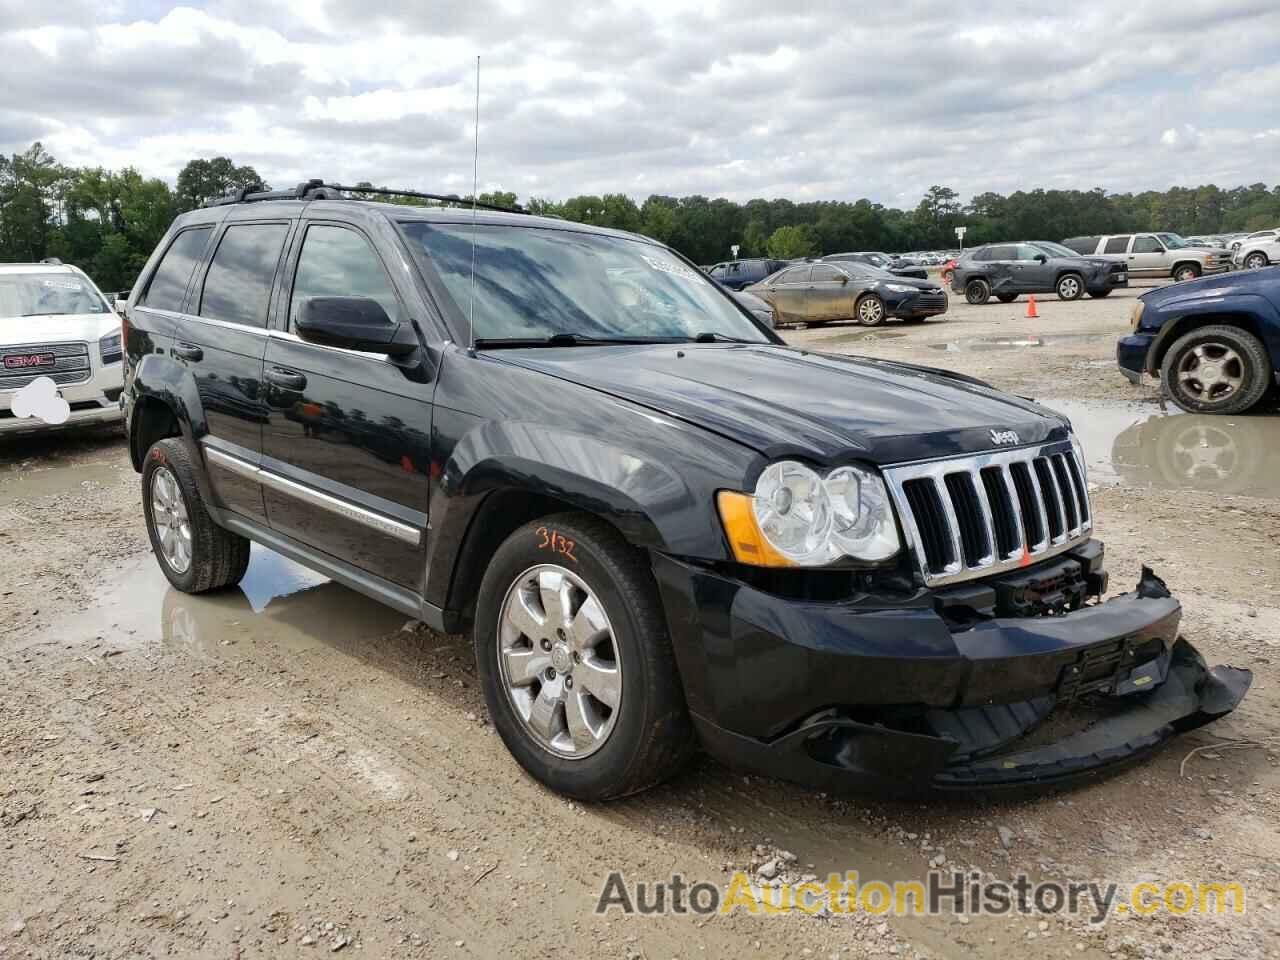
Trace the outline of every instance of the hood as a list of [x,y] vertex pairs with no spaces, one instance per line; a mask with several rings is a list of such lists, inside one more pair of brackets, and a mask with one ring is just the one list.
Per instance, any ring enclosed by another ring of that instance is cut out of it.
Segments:
[[1280,269],[1274,268],[1249,271],[1236,271],[1208,276],[1155,288],[1144,292],[1139,298],[1149,307],[1167,305],[1180,302],[1195,302],[1214,298],[1237,295],[1248,295],[1261,296],[1274,303],[1280,304]]
[[818,354],[784,346],[745,344],[650,345],[528,349],[493,352],[492,357],[607,393],[726,436],[769,457],[796,456],[825,464],[855,458],[881,465],[993,450],[992,431],[1014,430],[1023,444],[1067,437],[1070,426],[1064,418],[1036,405],[939,371],[868,358]]
[[928,276],[927,271],[923,267],[915,265],[897,264],[892,264],[884,268],[890,272],[900,277],[907,277],[919,279],[924,279]]
[[878,278],[879,282],[889,282],[912,287],[920,290],[941,291],[943,288],[938,282],[916,278],[908,275],[895,275],[891,277],[882,277]]
[[94,342],[106,334],[120,329],[120,317],[114,313],[101,313],[31,316],[23,317],[0,317],[0,346],[11,346],[27,344],[43,344],[67,341]]

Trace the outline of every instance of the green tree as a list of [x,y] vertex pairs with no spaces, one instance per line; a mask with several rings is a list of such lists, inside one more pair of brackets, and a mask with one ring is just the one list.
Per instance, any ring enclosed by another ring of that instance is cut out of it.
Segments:
[[784,226],[777,229],[771,234],[767,243],[768,256],[779,259],[793,259],[817,255],[820,249],[812,228],[807,225],[801,226]]
[[236,166],[228,157],[215,157],[210,159],[195,159],[188,162],[178,175],[176,190],[176,200],[178,212],[185,212],[196,208],[211,200],[217,199],[238,188],[247,187],[270,189],[252,166]]

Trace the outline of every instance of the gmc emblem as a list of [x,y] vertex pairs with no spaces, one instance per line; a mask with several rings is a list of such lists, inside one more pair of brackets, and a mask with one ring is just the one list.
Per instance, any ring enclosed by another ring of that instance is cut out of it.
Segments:
[[4,357],[4,368],[9,369],[26,368],[53,365],[57,362],[54,353],[40,353],[42,354],[18,355],[8,355]]

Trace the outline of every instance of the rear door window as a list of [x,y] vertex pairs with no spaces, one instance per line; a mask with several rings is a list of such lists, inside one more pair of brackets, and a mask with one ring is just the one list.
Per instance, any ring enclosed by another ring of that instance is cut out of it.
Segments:
[[199,311],[201,317],[265,329],[271,292],[281,251],[288,232],[287,224],[273,223],[269,224],[239,224],[228,227],[219,243],[206,276]]
[[190,278],[205,249],[211,233],[210,226],[184,231],[177,236],[163,256],[154,273],[141,303],[152,308],[177,312],[181,310]]
[[1127,251],[1131,235],[1120,236],[1112,237],[1107,240],[1103,252],[1106,254],[1119,254]]
[[987,259],[993,261],[1012,261],[1017,259],[1017,251],[1015,246],[1011,245],[997,245],[990,248],[990,253]]
[[776,283],[781,284],[795,284],[808,282],[811,268],[807,265],[802,267],[796,267],[786,271],[777,279]]
[[828,265],[818,264],[812,267],[811,280],[815,282],[822,281],[838,281],[845,275],[838,269]]

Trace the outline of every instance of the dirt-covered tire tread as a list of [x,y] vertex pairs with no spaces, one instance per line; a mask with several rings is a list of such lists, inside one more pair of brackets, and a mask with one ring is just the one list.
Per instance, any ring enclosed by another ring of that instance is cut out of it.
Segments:
[[[251,543],[248,539],[218,526],[207,511],[195,480],[196,472],[186,445],[180,438],[169,438],[155,442],[147,453],[143,473],[143,500],[148,532],[160,566],[172,584],[181,591],[192,594],[204,593],[240,583],[249,565]],[[177,481],[185,503],[192,532],[192,555],[190,567],[182,575],[173,571],[163,558],[151,515],[150,490],[151,478],[157,465],[167,465]]]

